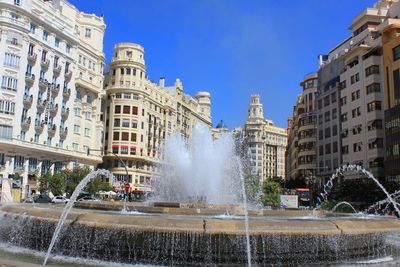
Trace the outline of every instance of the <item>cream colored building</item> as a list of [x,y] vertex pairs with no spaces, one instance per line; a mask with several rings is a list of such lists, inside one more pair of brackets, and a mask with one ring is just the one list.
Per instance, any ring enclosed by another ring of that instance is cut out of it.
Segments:
[[102,162],[102,136],[103,126],[100,107],[102,94],[104,57],[103,50],[103,41],[105,26],[103,18],[95,15],[82,13],[65,0],[52,1],[32,0],[19,1],[9,0],[0,0],[0,74],[2,81],[0,92],[0,177],[13,179],[14,185],[22,189],[22,199],[37,189],[37,177],[44,173],[55,171],[78,164],[88,165],[93,167]]
[[[161,173],[162,154],[161,147],[166,136],[174,132],[179,132],[187,140],[191,138],[192,128],[198,123],[203,123],[211,128],[211,107],[210,94],[206,92],[199,92],[194,98],[183,92],[183,84],[178,78],[172,86],[165,86],[165,78],[160,79],[159,84],[155,84],[147,78],[143,47],[137,44],[129,43],[120,43],[115,45],[113,58],[109,66],[109,71],[105,78],[106,100],[105,119],[106,123],[104,164],[117,178],[116,188],[120,186],[129,180],[129,187],[132,192],[142,193],[151,191],[155,179],[159,178]],[[128,171],[128,180],[126,177]]]
[[287,143],[287,134],[286,129],[275,126],[273,122],[264,118],[263,107],[259,95],[252,95],[248,110],[248,117],[244,129],[244,133],[248,145],[251,169],[252,174],[258,176],[263,182],[269,178],[278,177],[285,178],[285,150]]
[[287,177],[291,179],[296,179],[302,177],[315,177],[317,168],[316,165],[316,148],[317,128],[316,105],[316,96],[318,84],[318,77],[317,73],[312,73],[305,76],[303,80],[300,84],[302,88],[302,93],[298,98],[293,111],[293,116],[290,121],[288,145],[286,154],[288,163],[289,165],[287,169]]

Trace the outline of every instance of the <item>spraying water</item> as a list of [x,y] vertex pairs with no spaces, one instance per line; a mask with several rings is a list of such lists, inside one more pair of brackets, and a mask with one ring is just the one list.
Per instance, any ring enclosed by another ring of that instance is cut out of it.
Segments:
[[230,134],[222,135],[216,140],[213,139],[209,128],[198,123],[192,130],[192,137],[189,143],[178,132],[167,137],[164,146],[165,163],[161,177],[156,181],[154,200],[159,201],[190,202],[200,202],[212,204],[232,204],[239,203],[240,199],[240,178],[237,172],[237,163],[234,148],[234,139]]
[[43,266],[45,266],[49,257],[51,253],[52,249],[56,242],[59,234],[66,219],[76,200],[80,193],[86,186],[89,182],[98,176],[104,176],[110,178],[108,179],[113,179],[113,175],[108,170],[100,169],[99,169],[88,174],[78,185],[75,189],[71,197],[69,202],[66,205],[61,215],[57,225],[50,244],[45,257],[43,264]]
[[344,205],[345,205],[351,208],[352,209],[354,213],[358,213],[357,212],[353,206],[348,202],[344,201],[338,203],[332,208],[331,212],[335,212],[338,207]]
[[377,186],[386,194],[387,198],[393,206],[395,209],[397,214],[400,216],[400,212],[399,208],[397,204],[392,197],[378,180],[374,177],[372,173],[366,170],[362,167],[358,165],[345,165],[336,169],[335,173],[333,173],[331,177],[328,181],[324,186],[323,191],[321,194],[323,200],[327,200],[327,194],[328,196],[330,190],[333,186],[333,182],[334,180],[345,172],[358,172],[363,174],[368,178],[374,181]]
[[244,220],[245,224],[246,242],[247,262],[249,267],[251,266],[251,250],[250,245],[249,226],[248,214],[247,203],[247,197],[246,193],[245,188],[244,176],[243,176],[241,163],[239,158],[237,159],[238,165],[238,171],[241,179],[242,193],[244,209]]

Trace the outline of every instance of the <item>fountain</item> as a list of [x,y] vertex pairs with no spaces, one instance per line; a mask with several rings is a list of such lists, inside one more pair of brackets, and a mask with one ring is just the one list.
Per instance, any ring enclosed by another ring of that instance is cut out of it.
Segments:
[[[41,252],[43,258],[52,251],[51,260],[60,255],[77,266],[74,260],[96,259],[109,262],[145,265],[150,264],[176,266],[256,265],[303,266],[313,264],[325,265],[354,263],[380,259],[398,261],[394,253],[400,252],[399,248],[387,242],[387,236],[400,231],[400,220],[390,217],[377,216],[370,218],[348,215],[333,216],[320,210],[315,211],[316,217],[311,216],[311,210],[278,210],[248,209],[241,164],[234,152],[232,138],[226,135],[213,142],[209,131],[201,127],[195,127],[191,144],[187,144],[180,137],[173,135],[165,143],[166,164],[163,177],[156,185],[157,193],[150,203],[136,202],[79,202],[64,209],[54,205],[20,204],[5,204],[0,206],[0,243],[23,249]],[[329,192],[329,185],[325,187],[324,200]],[[336,172],[336,176],[346,171],[342,169]]]
[[332,213],[336,211],[337,208],[343,205],[345,205],[351,208],[354,213],[357,213],[356,209],[348,202],[344,201],[342,201],[338,203],[332,208],[331,213],[332,211]]

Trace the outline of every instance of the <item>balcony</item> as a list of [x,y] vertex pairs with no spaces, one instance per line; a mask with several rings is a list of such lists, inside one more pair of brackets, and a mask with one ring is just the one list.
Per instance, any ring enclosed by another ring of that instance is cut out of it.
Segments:
[[6,40],[6,43],[9,45],[11,45],[15,47],[22,48],[23,45],[16,40],[18,39],[15,39],[11,40]]
[[28,53],[27,58],[28,62],[33,65],[34,64],[36,63],[37,58],[37,54],[35,53]]
[[23,165],[15,165],[14,163],[14,168],[13,172],[16,174],[22,174],[24,172],[24,168]]
[[41,65],[43,69],[48,69],[50,62],[48,59],[42,59],[41,61]]
[[66,127],[64,128],[60,128],[60,138],[61,140],[65,140],[68,133],[68,128]]
[[72,77],[72,71],[66,71],[65,74],[65,78],[66,80],[70,80]]
[[21,121],[21,128],[25,130],[25,131],[29,129],[30,127],[31,121],[31,117],[27,117],[29,118],[23,118]]
[[53,67],[53,71],[55,75],[56,73],[57,77],[60,73],[61,71],[61,66],[59,65],[57,65]]
[[53,95],[58,95],[58,94],[60,90],[60,84],[54,85],[56,84],[52,84],[51,87],[51,91]]
[[30,85],[33,85],[35,79],[35,75],[30,73],[26,73],[25,78],[26,83]]
[[49,125],[48,130],[48,135],[50,136],[54,136],[56,132],[57,127],[56,126],[55,124],[51,125],[53,126]]
[[49,108],[49,111],[52,116],[55,116],[56,112],[57,114],[58,108],[58,104],[51,104]]
[[24,95],[23,102],[25,108],[30,108],[32,104],[33,100],[33,95]]
[[39,81],[39,90],[42,92],[46,91],[48,84],[47,80],[41,79]]
[[71,92],[71,90],[66,88],[64,88],[63,91],[63,95],[64,99],[69,99]]
[[64,119],[68,118],[69,114],[69,108],[67,108],[63,107],[61,111],[61,115],[63,119]]
[[35,131],[38,133],[42,133],[44,128],[44,121],[40,122],[41,121],[36,121],[35,124]]
[[40,101],[40,103],[38,100],[37,107],[37,112],[39,113],[43,113],[44,109],[46,108],[47,102],[45,99],[44,101]]

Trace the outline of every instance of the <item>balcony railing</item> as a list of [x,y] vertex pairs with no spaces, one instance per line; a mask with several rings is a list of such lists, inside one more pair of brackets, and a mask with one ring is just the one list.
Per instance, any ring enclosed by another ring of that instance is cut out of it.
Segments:
[[64,88],[63,91],[63,96],[65,99],[69,99],[71,92],[71,90],[66,88]]
[[47,101],[45,100],[39,102],[38,100],[37,109],[38,113],[42,113],[44,110],[47,104]]
[[49,111],[53,116],[57,113],[58,109],[58,104],[52,104],[51,106],[50,104]]
[[6,43],[10,45],[16,46],[17,47],[22,48],[22,44],[20,42],[19,44],[17,40],[7,40]]
[[31,107],[33,100],[33,95],[24,95],[24,97],[23,101],[24,107],[29,108]]
[[68,133],[68,128],[66,127],[64,128],[60,128],[60,139],[65,140]]
[[49,136],[54,136],[56,132],[57,127],[56,126],[54,123],[51,127],[49,124],[48,132]]
[[21,128],[25,129],[23,130],[28,130],[30,127],[31,121],[31,117],[27,117],[29,118],[23,118],[21,121]]
[[42,93],[43,92],[47,89],[48,84],[47,80],[41,79],[39,81],[39,89]]
[[61,66],[59,65],[57,65],[53,67],[53,72],[57,75],[59,75],[61,71]]
[[26,83],[31,85],[33,84],[35,79],[35,75],[30,73],[26,73],[25,78]]
[[43,131],[44,127],[44,121],[36,121],[35,124],[35,130],[37,133],[41,133]]
[[61,111],[61,115],[63,119],[66,119],[69,115],[69,108],[62,108]]
[[37,58],[37,54],[35,53],[28,53],[28,57],[27,55],[28,62],[30,62],[32,64],[36,63]]
[[72,71],[66,71],[65,73],[65,77],[68,81],[69,80],[72,78]]
[[41,63],[42,68],[47,69],[49,67],[50,61],[47,59],[43,59],[42,58]]
[[52,84],[51,87],[51,92],[55,95],[57,95],[59,92],[60,88],[60,84],[54,85],[56,84]]

